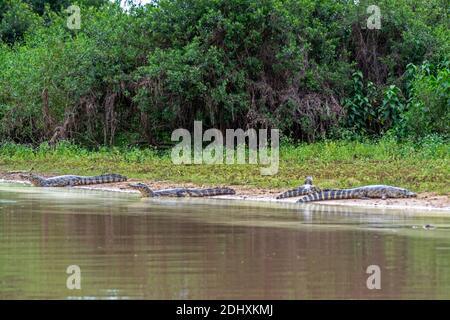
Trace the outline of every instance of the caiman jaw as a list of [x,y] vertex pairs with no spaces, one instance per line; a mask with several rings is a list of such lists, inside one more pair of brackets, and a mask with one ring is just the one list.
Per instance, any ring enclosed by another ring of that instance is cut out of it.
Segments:
[[151,197],[153,196],[153,192],[151,191],[149,187],[144,184],[140,183],[132,183],[128,184],[131,188],[139,191],[142,195],[142,196],[147,197]]

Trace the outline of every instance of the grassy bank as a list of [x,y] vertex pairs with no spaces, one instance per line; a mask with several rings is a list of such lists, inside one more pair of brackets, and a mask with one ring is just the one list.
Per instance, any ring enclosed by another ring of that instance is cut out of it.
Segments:
[[176,182],[191,182],[201,185],[245,185],[268,188],[283,188],[294,187],[302,184],[305,175],[313,175],[316,183],[322,187],[350,187],[369,184],[387,184],[405,187],[418,192],[436,192],[440,194],[450,194],[449,182],[450,178],[450,144],[437,138],[428,138],[419,143],[400,143],[386,138],[376,142],[331,141],[310,144],[292,145],[283,145],[280,149],[280,166],[278,174],[274,176],[261,176],[258,165],[172,165],[169,151],[161,151],[154,149],[136,149],[104,148],[92,151],[69,144],[62,144],[52,149],[45,145],[35,149],[26,146],[11,144],[1,144],[0,149],[0,171],[25,170],[33,168],[35,172],[50,174],[81,174],[86,175],[113,172],[124,174],[132,178],[154,180],[166,180]]

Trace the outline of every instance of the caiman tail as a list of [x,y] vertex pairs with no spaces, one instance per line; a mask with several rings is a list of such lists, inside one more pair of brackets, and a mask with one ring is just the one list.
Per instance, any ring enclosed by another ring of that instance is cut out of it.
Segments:
[[296,197],[310,194],[314,192],[318,192],[321,190],[313,185],[313,180],[312,176],[306,176],[305,178],[304,185],[299,187],[298,188],[289,190],[277,196],[276,199],[281,199],[285,198]]
[[196,189],[186,189],[185,191],[188,196],[193,197],[205,197],[209,196],[226,195],[233,195],[235,194],[235,190],[228,188],[216,187],[216,188]]
[[101,175],[90,177],[80,177],[80,185],[101,184],[109,183],[122,182],[127,181],[127,177],[117,174],[103,174],[105,175]]
[[318,192],[311,194],[310,194],[298,200],[297,203],[303,203],[316,201],[342,199],[352,199],[359,198],[361,197],[360,193],[356,190],[326,190]]
[[406,189],[392,186],[384,185],[369,185],[350,189],[336,190],[325,190],[308,195],[302,198],[297,202],[302,203],[316,201],[326,200],[343,199],[352,199],[375,198],[379,199],[398,198],[407,198],[416,197],[417,194]]
[[277,196],[276,199],[281,199],[285,198],[296,197],[310,194],[312,192],[311,189],[312,188],[304,188],[302,185],[302,187],[295,189],[289,190]]

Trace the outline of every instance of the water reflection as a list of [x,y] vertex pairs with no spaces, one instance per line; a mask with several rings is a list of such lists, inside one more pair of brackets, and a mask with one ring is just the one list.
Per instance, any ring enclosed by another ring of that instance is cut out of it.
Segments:
[[[156,299],[229,299],[371,298],[450,298],[450,238],[448,231],[450,221],[447,217],[414,216],[407,212],[391,214],[387,211],[355,209],[317,205],[302,207],[292,204],[270,204],[260,205],[219,200],[181,199],[140,199],[134,195],[63,189],[43,189],[2,184],[0,190],[0,298],[126,299],[133,298]],[[368,290],[366,286],[366,267],[373,264],[380,265],[382,272],[382,290]],[[66,267],[73,264],[79,265],[82,273],[82,290],[66,289]],[[429,223],[436,225],[435,231],[412,227]]]

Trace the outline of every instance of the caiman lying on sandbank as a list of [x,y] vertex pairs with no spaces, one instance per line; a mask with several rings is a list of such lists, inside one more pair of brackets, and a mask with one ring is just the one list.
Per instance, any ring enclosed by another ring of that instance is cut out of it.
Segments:
[[73,186],[86,185],[99,184],[119,182],[127,181],[127,177],[117,174],[107,174],[95,176],[86,176],[66,175],[53,177],[49,178],[45,178],[34,174],[23,174],[22,177],[23,178],[30,181],[32,185],[39,187],[58,187]]
[[128,184],[132,188],[139,191],[143,197],[202,197],[222,195],[235,195],[235,190],[228,188],[223,188],[219,187],[215,188],[207,188],[203,189],[199,188],[178,188],[157,190],[153,190],[147,185],[143,183]]
[[312,176],[307,176],[305,179],[304,185],[300,186],[297,188],[290,190],[287,191],[277,196],[276,199],[280,199],[285,198],[294,197],[306,195],[322,191],[317,187],[313,185],[313,180]]
[[382,199],[393,198],[406,198],[417,197],[416,193],[410,191],[402,188],[384,185],[369,185],[371,186],[366,186],[349,189],[333,190],[325,190],[307,195],[296,202],[299,203],[303,203],[315,201],[345,199],[353,199],[376,198]]

